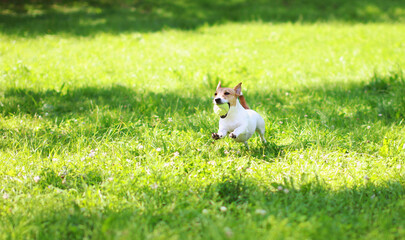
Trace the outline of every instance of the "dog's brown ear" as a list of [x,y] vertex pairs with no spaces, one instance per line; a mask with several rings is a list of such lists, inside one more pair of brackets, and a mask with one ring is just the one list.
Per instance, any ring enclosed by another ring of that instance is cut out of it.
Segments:
[[238,84],[234,89],[236,93],[237,96],[240,96],[242,92],[241,88],[242,82]]
[[221,82],[219,80],[219,82],[216,89],[217,91],[220,87],[221,89]]
[[246,109],[250,109],[246,102],[246,101],[243,95],[242,96],[242,92],[241,88],[242,82],[238,84],[234,89],[236,93],[236,94],[239,98],[241,105]]

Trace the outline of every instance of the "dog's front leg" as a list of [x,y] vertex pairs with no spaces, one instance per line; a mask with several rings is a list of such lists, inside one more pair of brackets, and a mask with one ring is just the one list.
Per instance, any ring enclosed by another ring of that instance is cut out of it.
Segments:
[[239,135],[246,132],[248,126],[249,125],[246,124],[242,125],[238,127],[232,132],[229,135],[229,137],[234,139],[238,138]]
[[215,141],[216,140],[220,139],[226,136],[228,132],[226,129],[222,128],[221,127],[218,131],[218,133],[212,133],[212,137]]

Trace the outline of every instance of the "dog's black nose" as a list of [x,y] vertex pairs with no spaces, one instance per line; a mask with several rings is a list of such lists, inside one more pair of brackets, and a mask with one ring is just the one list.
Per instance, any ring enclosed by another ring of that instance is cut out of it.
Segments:
[[214,99],[216,103],[221,103],[221,98],[216,98]]

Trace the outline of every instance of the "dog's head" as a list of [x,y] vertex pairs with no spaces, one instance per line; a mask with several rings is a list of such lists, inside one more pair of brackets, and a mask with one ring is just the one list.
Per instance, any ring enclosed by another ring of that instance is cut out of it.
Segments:
[[241,88],[241,84],[243,83],[239,83],[235,88],[222,88],[221,86],[221,82],[219,82],[214,95],[214,104],[222,104],[227,103],[231,106],[235,106],[237,101],[238,97],[242,95]]

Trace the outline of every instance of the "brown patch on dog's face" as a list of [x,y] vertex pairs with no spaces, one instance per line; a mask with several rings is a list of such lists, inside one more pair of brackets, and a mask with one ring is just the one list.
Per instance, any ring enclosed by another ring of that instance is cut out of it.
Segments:
[[217,87],[216,91],[214,95],[214,103],[217,104],[229,103],[231,107],[232,106],[235,106],[238,96],[235,90],[236,89],[228,88],[223,88],[221,87],[221,83],[219,83]]

